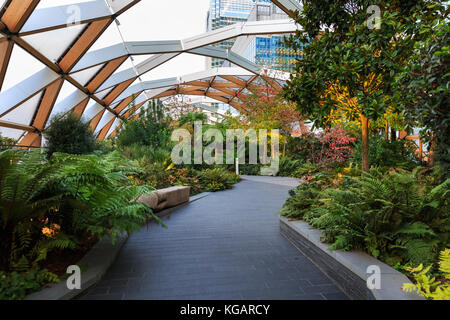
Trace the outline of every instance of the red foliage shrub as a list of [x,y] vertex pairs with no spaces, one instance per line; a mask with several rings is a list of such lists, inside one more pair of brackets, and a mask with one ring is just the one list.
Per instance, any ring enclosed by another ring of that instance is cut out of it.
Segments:
[[294,138],[291,142],[291,150],[299,158],[328,167],[332,167],[337,165],[341,165],[348,161],[349,157],[354,151],[354,143],[356,139],[348,134],[344,128],[340,126],[337,126],[317,134],[311,133],[303,133],[298,138]]

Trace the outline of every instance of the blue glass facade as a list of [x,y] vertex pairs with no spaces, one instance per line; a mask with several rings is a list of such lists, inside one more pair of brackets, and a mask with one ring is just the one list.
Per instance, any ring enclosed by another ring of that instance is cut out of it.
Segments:
[[[233,24],[249,20],[255,21],[265,20],[286,19],[288,16],[277,7],[269,0],[211,0],[208,18],[208,31],[215,30]],[[294,68],[296,59],[300,57],[300,53],[286,47],[283,40],[283,36],[274,35],[272,36],[255,36],[245,51],[239,53],[251,61],[271,69],[290,71]],[[215,45],[229,50],[235,43],[235,39],[231,39],[215,44]],[[219,67],[223,64],[223,60],[217,59],[210,59],[208,63],[210,67]]]
[[257,64],[262,65],[268,68],[277,70],[290,71],[295,67],[296,59],[300,58],[300,53],[290,48],[286,48],[283,36],[272,36],[270,37],[256,37],[255,44],[255,58],[254,62]]
[[[240,22],[246,22],[256,3],[271,3],[271,0],[211,0],[207,24],[207,32]],[[230,49],[233,45],[235,41],[233,38],[214,45],[226,49]],[[223,60],[212,58],[210,67],[217,67],[222,66]]]

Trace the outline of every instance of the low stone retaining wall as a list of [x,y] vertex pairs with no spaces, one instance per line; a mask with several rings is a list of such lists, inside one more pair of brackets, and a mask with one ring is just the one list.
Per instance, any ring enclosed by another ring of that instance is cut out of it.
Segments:
[[24,300],[68,300],[77,296],[101,280],[105,273],[115,260],[117,256],[128,237],[129,236],[125,233],[118,236],[114,244],[112,243],[111,238],[106,237],[101,240],[79,261],[77,265],[87,267],[86,271],[82,272],[81,277],[81,289],[70,290],[67,286],[66,280],[62,279],[57,283],[50,285],[50,287],[42,289],[41,291],[27,295]]
[[[323,236],[322,232],[312,227],[307,223],[302,221],[290,221],[284,217],[280,217],[280,227],[281,233],[309,259],[343,290],[350,299],[359,300],[424,300],[424,298],[415,293],[406,293],[401,289],[404,283],[412,283],[406,276],[382,262],[363,252],[359,251],[354,251],[346,252],[338,250],[329,250],[329,245],[321,242],[319,239]],[[369,289],[367,286],[367,279],[374,273],[368,273],[369,266],[377,266],[380,271],[380,289]]]
[[[124,233],[119,236],[113,245],[110,238],[106,237],[97,243],[76,265],[86,266],[87,270],[83,271],[81,277],[81,290],[71,290],[67,288],[66,280],[63,279],[58,283],[53,284],[37,292],[27,295],[24,300],[69,300],[81,296],[94,285],[100,281],[114,261],[128,238],[128,234]],[[186,187],[182,196],[178,197],[176,201],[184,201],[180,204],[187,204],[201,199],[211,194],[206,192],[189,198],[189,187],[187,187],[187,201],[182,200],[186,193]],[[180,207],[173,207],[157,212],[158,216],[163,217],[170,214]],[[173,197],[170,201],[165,201],[165,203],[174,203]]]

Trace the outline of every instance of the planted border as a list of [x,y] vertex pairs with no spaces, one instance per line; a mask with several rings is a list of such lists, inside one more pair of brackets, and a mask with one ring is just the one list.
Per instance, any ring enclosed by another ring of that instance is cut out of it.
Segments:
[[[340,287],[349,298],[355,300],[424,300],[424,298],[415,293],[407,293],[402,290],[402,284],[411,282],[406,276],[380,261],[361,251],[351,251],[347,252],[336,250],[329,250],[329,245],[321,242],[322,232],[312,227],[307,223],[302,221],[291,221],[284,217],[280,217],[280,230],[282,234],[323,272]],[[379,267],[381,274],[381,289],[369,289],[367,286],[367,278],[372,275],[367,272],[367,268],[374,265]]]

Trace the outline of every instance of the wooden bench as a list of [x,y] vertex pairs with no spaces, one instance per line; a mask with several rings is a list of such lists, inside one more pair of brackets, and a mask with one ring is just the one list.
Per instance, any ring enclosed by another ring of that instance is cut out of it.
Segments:
[[137,202],[145,203],[156,212],[168,208],[180,205],[189,201],[190,191],[190,186],[175,186],[167,188],[164,189],[156,190],[148,194],[142,196],[138,198]]

